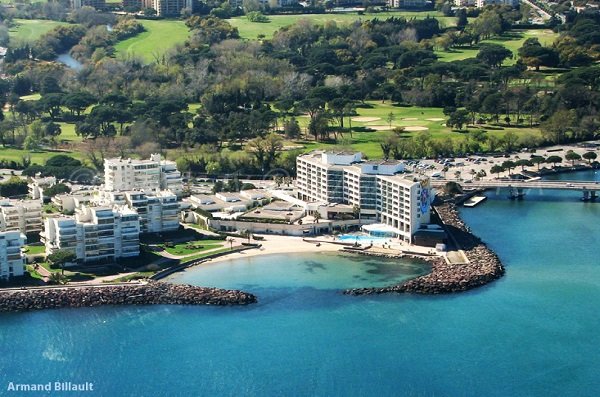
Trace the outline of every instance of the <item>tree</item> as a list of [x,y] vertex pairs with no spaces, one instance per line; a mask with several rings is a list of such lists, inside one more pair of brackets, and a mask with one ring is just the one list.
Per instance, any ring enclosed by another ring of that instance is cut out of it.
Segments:
[[0,196],[7,197],[24,195],[28,193],[27,181],[13,175],[7,182],[0,184]]
[[573,167],[575,162],[576,161],[581,160],[582,156],[577,153],[571,150],[570,150],[566,153],[565,158],[566,160],[571,161],[572,165]]
[[503,166],[499,165],[493,165],[491,168],[490,172],[493,174],[498,174],[499,177],[499,174],[505,171],[505,169]]
[[446,125],[452,128],[455,127],[462,131],[463,126],[467,124],[470,118],[469,112],[463,109],[459,109],[451,113]]
[[532,155],[530,161],[537,166],[537,169],[539,172],[540,164],[546,161],[545,157]]
[[96,103],[96,98],[92,95],[88,93],[83,91],[67,93],[62,99],[62,105],[66,107],[70,112],[72,116],[75,112],[79,117],[82,112],[90,106]]
[[253,139],[247,143],[246,148],[247,152],[253,156],[254,156],[262,172],[268,172],[271,168],[283,147],[283,141],[281,137],[275,133],[271,133],[263,138],[259,137]]
[[562,158],[562,157],[556,155],[552,155],[545,159],[547,163],[552,163],[554,168],[555,167],[557,163],[561,163],[563,159]]
[[321,218],[321,215],[319,211],[314,211],[313,215],[314,223],[318,223]]
[[509,176],[511,173],[512,169],[513,169],[517,166],[516,163],[510,160],[507,160],[502,163],[502,168],[509,171]]
[[395,117],[394,113],[390,111],[388,115],[387,116],[386,120],[388,121],[389,127],[391,129],[392,124],[395,119]]
[[572,131],[577,122],[577,115],[575,110],[569,110],[561,109],[553,113],[541,126],[543,135],[550,141],[556,144],[560,144],[564,142],[568,131]]
[[597,154],[594,152],[589,151],[589,152],[584,153],[582,157],[588,161],[588,163],[590,163],[597,158]]
[[56,266],[61,268],[61,273],[64,274],[64,265],[67,263],[72,262],[76,260],[76,255],[73,251],[65,249],[60,249],[47,256],[47,259],[53,267]]
[[525,159],[520,159],[515,162],[516,167],[517,166],[519,166],[521,167],[521,171],[524,171],[524,167],[529,166],[533,166],[533,162],[531,160]]
[[503,64],[504,60],[512,56],[512,52],[503,46],[498,44],[485,43],[480,45],[480,49],[476,57],[476,58],[480,60],[488,65],[493,68],[498,68]]

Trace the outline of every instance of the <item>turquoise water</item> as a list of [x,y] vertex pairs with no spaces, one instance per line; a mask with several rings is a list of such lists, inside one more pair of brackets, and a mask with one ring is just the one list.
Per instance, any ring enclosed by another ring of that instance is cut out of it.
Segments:
[[[95,383],[95,396],[211,396],[215,395],[356,396],[402,395],[417,396],[595,396],[600,388],[600,261],[597,253],[600,241],[600,203],[581,203],[578,194],[567,192],[532,192],[522,201],[509,201],[502,192],[496,196],[492,191],[484,205],[462,211],[468,225],[497,251],[507,267],[506,277],[483,288],[458,295],[429,297],[401,295],[350,297],[339,294],[339,281],[324,272],[318,278],[295,263],[322,259],[292,255],[266,258],[255,265],[242,261],[218,268],[199,268],[180,277],[227,286],[229,277],[233,287],[245,284],[260,297],[259,304],[242,308],[182,307],[142,307],[63,310],[0,316],[0,396],[4,394],[6,382],[39,382],[59,380]],[[342,271],[345,282],[354,281],[354,274],[379,283],[388,271],[373,266],[345,268],[343,263],[329,267],[334,272]],[[597,174],[564,175],[564,179],[598,178]],[[404,273],[416,270],[415,266],[408,266]]]
[[392,237],[379,237],[371,236],[363,234],[357,234],[345,234],[338,236],[338,240],[345,242],[352,242],[350,243],[357,242],[363,244],[369,244],[372,242],[378,244],[389,241],[395,239]]

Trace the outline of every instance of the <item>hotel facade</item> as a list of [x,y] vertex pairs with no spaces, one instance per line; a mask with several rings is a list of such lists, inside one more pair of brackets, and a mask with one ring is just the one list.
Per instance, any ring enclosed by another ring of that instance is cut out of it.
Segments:
[[395,161],[364,161],[361,153],[343,152],[314,152],[297,158],[297,194],[299,199],[308,202],[316,202],[328,205],[335,203],[351,205],[360,213],[360,218],[366,223],[381,223],[387,225],[397,237],[410,242],[422,224],[430,223],[430,205],[433,198],[433,194],[428,178],[404,174],[403,164]]

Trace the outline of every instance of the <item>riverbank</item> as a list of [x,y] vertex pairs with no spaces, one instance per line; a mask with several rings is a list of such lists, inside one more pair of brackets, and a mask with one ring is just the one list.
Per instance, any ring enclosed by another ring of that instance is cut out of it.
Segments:
[[430,273],[398,285],[380,288],[360,288],[344,290],[344,294],[355,295],[363,295],[395,292],[401,293],[440,294],[464,291],[482,286],[501,277],[504,273],[504,267],[496,254],[492,251],[477,237],[471,233],[460,217],[455,204],[445,204],[435,207],[440,218],[445,225],[447,230],[462,250],[468,260],[468,264],[452,264],[441,258],[417,257],[430,263],[432,268]]
[[159,282],[151,282],[146,284],[136,285],[92,287],[73,287],[49,289],[28,289],[4,291],[0,292],[0,312],[15,312],[59,308],[72,308],[111,305],[215,305],[219,306],[232,305],[244,305],[258,302],[256,296],[237,290],[229,290],[213,288],[198,287],[187,285],[176,285]]

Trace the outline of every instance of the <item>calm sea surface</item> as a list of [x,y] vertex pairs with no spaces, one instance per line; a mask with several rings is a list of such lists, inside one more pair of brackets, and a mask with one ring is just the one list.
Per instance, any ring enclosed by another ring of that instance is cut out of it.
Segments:
[[[344,287],[391,284],[428,270],[421,263],[399,263],[323,255],[274,255],[203,266],[175,276],[173,282],[246,289],[258,295],[260,304],[240,308],[180,307],[176,306],[72,309],[0,316],[0,395],[18,395],[6,391],[8,382],[41,383],[52,381],[93,382],[96,391],[80,395],[109,396],[269,396],[274,395],[297,396],[596,396],[600,391],[600,203],[579,202],[580,195],[572,192],[531,192],[524,201],[508,201],[505,192],[490,193],[487,203],[462,212],[467,224],[499,254],[508,269],[505,278],[481,289],[451,296],[393,296],[349,297],[338,293]],[[600,171],[558,176],[564,179],[600,179]]]

